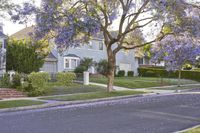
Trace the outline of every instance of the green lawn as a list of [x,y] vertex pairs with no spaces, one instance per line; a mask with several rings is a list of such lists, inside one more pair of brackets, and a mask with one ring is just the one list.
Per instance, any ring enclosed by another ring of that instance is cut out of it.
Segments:
[[81,93],[95,92],[100,91],[105,91],[105,88],[103,87],[96,86],[92,85],[88,85],[88,86],[80,84],[74,83],[68,86],[60,86],[59,84],[53,83],[48,83],[45,96],[56,95],[68,94]]
[[186,132],[182,132],[185,133],[200,133],[200,127],[197,128],[193,129],[192,129]]
[[20,107],[24,106],[28,106],[35,105],[43,104],[45,103],[40,101],[26,100],[14,100],[10,101],[0,101],[0,109],[7,108]]
[[116,91],[114,92],[109,93],[107,92],[97,92],[82,94],[77,94],[66,96],[58,96],[50,97],[42,98],[40,99],[49,100],[65,101],[72,101],[81,100],[96,99],[102,98],[113,97],[122,96],[133,95],[142,94],[146,92],[138,91]]
[[[170,79],[162,78],[163,82],[162,83],[160,78],[155,78],[139,77],[116,77],[114,81],[114,85],[117,86],[129,88],[135,89],[133,88],[145,88],[152,87],[163,86],[174,85],[178,84],[178,80],[176,79]],[[93,82],[105,84],[107,83],[107,78],[92,78],[91,77],[90,82]],[[196,84],[200,82],[189,80],[183,80],[185,79],[181,80],[181,84]]]

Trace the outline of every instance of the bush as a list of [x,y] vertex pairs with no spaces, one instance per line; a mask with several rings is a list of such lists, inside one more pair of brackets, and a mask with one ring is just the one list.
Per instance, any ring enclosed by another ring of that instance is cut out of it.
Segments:
[[128,77],[133,77],[134,75],[134,71],[128,71]]
[[72,81],[77,78],[76,77],[75,73],[69,72],[61,72],[63,73],[58,73],[57,76],[57,82],[60,84],[65,86],[70,84],[74,82]]
[[10,78],[8,73],[4,74],[0,82],[1,87],[10,87],[11,85]]
[[120,70],[119,72],[118,70],[118,75],[116,76],[123,77],[125,76],[125,71],[124,70]]
[[[167,72],[169,71],[162,69],[148,68],[140,67],[142,68],[138,68],[139,77],[140,76],[147,77],[149,76],[147,71],[151,71],[155,73],[156,74],[151,76],[153,77],[157,77],[170,78],[178,78],[178,71],[172,72]],[[199,81],[200,81],[200,71],[186,70],[182,70],[181,73],[181,78],[186,79],[194,80]]]
[[80,65],[73,71],[76,73],[83,73],[84,71],[88,71],[89,68],[94,65],[93,59],[91,58],[83,58],[85,59],[81,60]]
[[26,86],[24,86],[23,90],[27,91],[28,92],[28,96],[39,96],[44,94],[46,89],[46,85],[48,81],[49,79],[50,81],[50,75],[48,73],[42,72],[33,72],[29,75],[28,76],[28,85]]
[[106,76],[108,72],[108,61],[106,60],[101,60],[101,62],[100,60],[98,64],[97,62],[97,71],[98,73],[103,75]]
[[192,68],[193,67],[189,64],[187,64],[183,66],[183,70],[191,70]]
[[15,73],[15,75],[13,75],[12,85],[15,89],[16,88],[21,86],[21,75],[19,73]]
[[32,72],[28,77],[29,81],[32,85],[34,87],[44,87],[48,81],[49,79],[50,81],[50,75],[48,73],[44,72],[39,72],[35,73],[37,72]]
[[87,71],[87,68],[85,66],[81,66],[81,65],[77,67],[76,68],[74,71],[76,73],[84,73],[82,72]]
[[145,74],[146,77],[155,77],[156,75],[154,71],[148,70],[150,71],[146,71]]

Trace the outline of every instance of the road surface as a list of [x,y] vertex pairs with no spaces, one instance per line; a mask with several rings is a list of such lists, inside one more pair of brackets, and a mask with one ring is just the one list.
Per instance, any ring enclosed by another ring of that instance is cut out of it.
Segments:
[[170,94],[172,95],[152,96],[132,98],[122,100],[118,100],[106,102],[102,102],[87,104],[75,105],[42,109],[27,111],[14,112],[6,113],[0,113],[0,133],[169,133],[195,126],[200,124],[200,94],[180,94],[176,95]]

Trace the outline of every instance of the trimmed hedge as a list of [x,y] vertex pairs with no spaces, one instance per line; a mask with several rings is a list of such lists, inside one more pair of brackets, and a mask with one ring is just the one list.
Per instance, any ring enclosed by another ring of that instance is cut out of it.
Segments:
[[124,77],[125,75],[125,71],[124,70],[120,70],[119,72],[118,70],[118,75],[116,76],[120,77]]
[[134,75],[134,71],[128,71],[128,75],[127,73],[128,77],[133,77]]
[[37,72],[32,72],[29,76],[28,74],[28,78],[31,83],[33,87],[44,87],[48,81],[49,79],[50,81],[50,75],[48,73],[44,72],[39,72],[35,73]]
[[65,86],[70,84],[74,82],[72,81],[76,79],[76,74],[72,72],[61,72],[57,74],[57,81],[60,85],[64,85]]
[[[138,68],[138,70],[139,76],[146,77],[158,77],[173,78],[178,78],[178,71],[172,72],[168,72],[168,71],[164,69],[150,68],[146,68],[140,67],[142,68]],[[181,73],[181,78],[184,79],[189,79],[193,80],[200,81],[200,71],[184,70],[182,70]]]

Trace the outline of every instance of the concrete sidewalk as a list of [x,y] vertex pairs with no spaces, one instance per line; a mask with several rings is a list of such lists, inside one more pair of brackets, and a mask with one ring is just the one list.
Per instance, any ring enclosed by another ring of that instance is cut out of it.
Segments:
[[[143,91],[148,92],[152,92],[158,94],[156,93],[163,94],[174,93],[177,91],[175,90],[169,90],[163,89],[162,91],[162,88],[170,88],[177,87],[177,85],[173,85],[169,86],[161,86],[157,87],[141,88],[134,88],[132,89],[123,87],[115,86],[114,85],[114,90],[119,91],[130,90]],[[91,85],[101,86],[103,87],[107,87],[107,86],[106,84],[102,84],[98,83],[90,82]],[[180,85],[183,87],[196,86],[200,86],[200,84],[188,84],[184,85]]]

